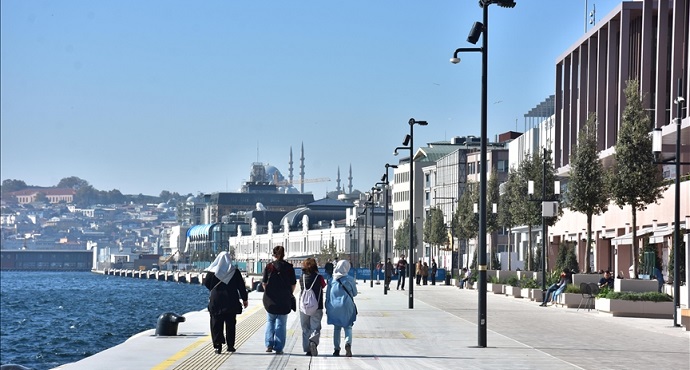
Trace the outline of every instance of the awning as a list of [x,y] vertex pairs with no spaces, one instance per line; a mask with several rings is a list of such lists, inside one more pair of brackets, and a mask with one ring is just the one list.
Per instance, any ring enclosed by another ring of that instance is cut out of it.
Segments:
[[210,228],[215,224],[204,224],[200,225],[196,225],[187,230],[187,235],[186,235],[188,239],[198,237],[204,237],[208,238],[209,236],[209,232]]
[[[663,228],[660,228],[655,231],[653,236],[651,236],[649,240],[650,244],[662,243],[664,240],[664,238],[671,236],[674,232],[674,227],[670,225]],[[684,226],[680,225],[681,240],[684,232]]]
[[[617,237],[612,239],[611,245],[632,245],[632,233],[628,233]],[[637,237],[645,236],[646,235],[652,233],[652,228],[650,227],[648,228],[644,228],[640,230],[637,231],[636,236]]]

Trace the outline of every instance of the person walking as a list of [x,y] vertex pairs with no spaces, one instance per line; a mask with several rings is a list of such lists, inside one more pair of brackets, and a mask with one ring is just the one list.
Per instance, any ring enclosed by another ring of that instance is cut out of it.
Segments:
[[319,344],[322,318],[324,305],[323,298],[323,289],[326,285],[326,281],[318,272],[318,267],[314,258],[306,258],[302,264],[302,275],[300,281],[299,280],[301,289],[300,298],[304,295],[306,290],[311,289],[317,298],[318,304],[316,311],[309,315],[300,310],[300,320],[302,331],[302,344],[304,352],[309,356],[318,356],[318,352],[317,348]]
[[401,255],[401,257],[396,266],[397,269],[398,279],[396,290],[400,289],[404,291],[405,284],[405,280],[407,268],[407,262],[405,259],[405,255]]
[[248,307],[248,294],[243,277],[232,262],[232,258],[227,252],[222,251],[206,270],[207,272],[203,280],[203,284],[210,292],[208,307],[210,318],[210,329],[213,346],[217,354],[221,354],[223,344],[227,343],[227,352],[235,352],[236,326],[236,315],[241,313],[243,308]]
[[431,268],[431,275],[430,273],[431,281],[431,285],[435,285],[436,281],[436,275],[438,270],[436,261],[434,260],[436,259],[432,259]]
[[390,259],[391,258],[388,258],[385,264],[385,274],[384,285],[384,289],[389,290],[390,288],[390,283],[393,273],[394,267]]
[[421,270],[421,273],[423,285],[427,285],[428,281],[429,269],[427,262],[423,262]]
[[341,332],[344,328],[346,357],[351,357],[352,353],[351,349],[353,336],[352,333],[352,328],[357,316],[357,311],[354,299],[357,294],[357,289],[354,279],[348,275],[350,268],[350,263],[346,260],[340,260],[335,267],[333,275],[328,284],[326,304],[327,319],[327,323],[334,326],[333,342],[334,348],[333,356],[339,356],[341,348]]
[[421,285],[422,268],[422,264],[421,259],[419,259],[416,264],[415,267],[416,281],[416,285],[419,286]]
[[295,272],[292,264],[284,261],[285,252],[283,246],[276,246],[273,250],[274,261],[266,266],[263,273],[262,284],[264,289],[263,302],[264,307],[267,312],[267,324],[265,334],[265,338],[266,352],[271,352],[275,350],[275,354],[283,354],[283,350],[286,343],[286,331],[287,317],[293,307],[294,301],[294,292],[296,285],[296,281]]

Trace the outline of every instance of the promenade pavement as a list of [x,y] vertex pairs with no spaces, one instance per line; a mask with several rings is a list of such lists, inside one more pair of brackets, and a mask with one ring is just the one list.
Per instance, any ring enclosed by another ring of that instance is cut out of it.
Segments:
[[259,291],[250,293],[250,307],[238,318],[237,353],[214,354],[208,333],[208,314],[204,311],[187,315],[187,321],[179,326],[180,337],[169,339],[153,336],[148,331],[118,346],[60,369],[95,368],[200,369],[462,369],[690,369],[690,333],[672,326],[672,319],[619,318],[592,311],[539,306],[537,302],[487,293],[487,348],[478,348],[477,309],[477,292],[444,285],[414,286],[414,309],[408,309],[408,291],[391,290],[384,296],[382,284],[373,286],[360,280],[358,284],[359,295],[355,299],[360,312],[353,328],[352,357],[337,357],[333,357],[332,326],[327,325],[324,316],[318,357],[306,356],[301,347],[301,332],[298,313],[291,313],[288,318],[288,337],[284,354],[266,353],[264,343],[265,316]]

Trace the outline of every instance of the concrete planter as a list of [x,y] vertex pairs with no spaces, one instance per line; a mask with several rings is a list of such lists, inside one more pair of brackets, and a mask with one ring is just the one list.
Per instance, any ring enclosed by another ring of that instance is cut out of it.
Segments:
[[495,294],[504,294],[504,284],[499,284],[487,283],[487,292],[492,292]]
[[541,289],[531,289],[531,293],[530,298],[532,301],[536,301],[541,302],[543,301],[543,291],[542,293]]
[[619,292],[654,292],[658,291],[658,282],[655,280],[626,279],[625,279],[616,279],[614,282],[614,291]]
[[[582,294],[578,293],[561,293],[557,298],[557,304],[564,306],[568,308],[579,308],[577,307],[589,309],[594,308],[594,304],[591,300],[589,304],[586,303],[586,298],[583,300]],[[582,302],[582,305],[579,303]]]
[[505,286],[505,293],[507,296],[511,296],[515,298],[522,298],[522,290],[520,287],[508,286],[509,285]]
[[531,300],[532,294],[532,288],[521,288],[521,292],[520,294],[522,298],[526,298]]
[[653,318],[673,318],[673,302],[632,301],[613,299],[600,298],[595,300],[595,307],[597,311],[608,313],[614,316]]

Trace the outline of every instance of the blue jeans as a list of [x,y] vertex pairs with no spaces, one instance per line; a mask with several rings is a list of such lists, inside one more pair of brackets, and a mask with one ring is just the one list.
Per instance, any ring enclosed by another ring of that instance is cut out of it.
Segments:
[[283,351],[286,341],[286,334],[287,314],[283,315],[273,314],[267,313],[267,323],[265,335],[265,343],[266,347],[272,347],[277,352]]
[[334,348],[335,350],[339,350],[341,349],[340,345],[341,339],[340,337],[341,333],[341,329],[344,329],[345,335],[345,343],[351,345],[352,343],[352,326],[345,327],[341,327],[336,325],[334,325],[334,331],[333,338]]
[[557,284],[552,284],[547,290],[543,298],[543,300],[542,304],[547,304],[552,297],[552,294],[559,288]]

